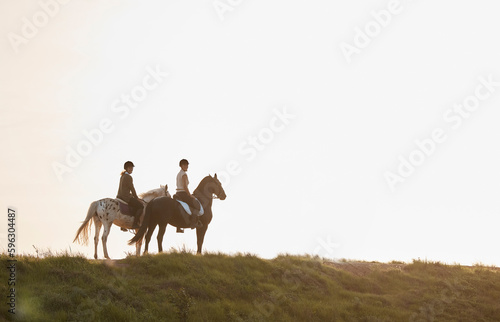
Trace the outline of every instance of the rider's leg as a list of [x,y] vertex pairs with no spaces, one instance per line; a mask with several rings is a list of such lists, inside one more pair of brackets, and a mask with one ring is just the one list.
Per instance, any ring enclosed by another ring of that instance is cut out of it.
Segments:
[[132,228],[132,229],[139,228],[139,223],[140,217],[142,213],[143,209],[143,205],[137,199],[133,198],[131,198],[129,202],[129,206],[134,209],[131,209],[131,212],[134,217],[134,222]]
[[[174,200],[178,200],[182,201],[182,193],[179,194],[179,192],[175,194],[174,193],[173,198]],[[177,233],[184,233],[184,229],[182,228],[177,227],[176,230]],[[184,195],[187,195],[185,192]]]
[[[197,228],[196,227],[198,221],[199,207],[200,206],[196,205],[197,201],[190,195],[183,191],[179,192],[178,191],[174,197],[174,198],[182,201],[187,203],[189,206],[191,210],[192,215],[191,216],[189,225],[191,229]],[[179,230],[178,228],[178,232],[180,232]]]
[[189,196],[189,201],[186,202],[189,204],[192,213],[190,223],[190,228],[192,229],[197,228],[198,219],[199,211],[199,205],[196,203],[198,203],[193,197]]

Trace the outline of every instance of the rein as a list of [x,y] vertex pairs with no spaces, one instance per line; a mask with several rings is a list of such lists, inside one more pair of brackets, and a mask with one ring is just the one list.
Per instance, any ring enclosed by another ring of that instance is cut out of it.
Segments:
[[204,185],[201,184],[205,181],[202,180],[202,181],[198,187],[194,190],[193,194],[199,199],[202,204],[204,208],[205,208],[208,204],[211,208],[212,200],[217,199],[221,200],[220,199],[214,192],[210,193],[210,195],[204,195],[206,194],[201,191],[204,191]]

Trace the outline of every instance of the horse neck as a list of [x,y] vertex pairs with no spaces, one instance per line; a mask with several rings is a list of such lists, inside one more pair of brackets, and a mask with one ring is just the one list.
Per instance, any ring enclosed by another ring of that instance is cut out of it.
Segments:
[[207,180],[208,182],[207,177],[206,177],[202,179],[202,180],[193,192],[194,195],[203,195],[202,191],[204,190],[204,185],[205,187]]
[[196,193],[196,191],[194,194],[196,198],[200,201],[203,207],[206,208],[211,209],[213,198],[209,197],[205,195],[200,192]]
[[[209,196],[208,196],[203,193],[205,184],[208,182],[207,178],[204,178],[200,183],[193,193],[202,203],[204,207],[211,207],[212,205],[213,199],[211,195]],[[206,201],[206,205],[205,203]]]
[[153,199],[160,196],[164,195],[164,190],[161,188],[156,188],[158,189],[154,189],[143,194],[141,196],[144,201],[149,202]]

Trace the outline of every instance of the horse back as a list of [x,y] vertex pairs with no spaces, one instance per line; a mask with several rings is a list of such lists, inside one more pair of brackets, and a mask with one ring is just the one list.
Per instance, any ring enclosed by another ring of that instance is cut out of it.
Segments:
[[112,198],[104,198],[96,201],[99,208],[109,211],[115,211],[119,210],[119,205],[118,201]]
[[180,209],[181,205],[176,201],[170,197],[163,196],[157,198],[150,202],[149,207],[151,207],[151,221],[159,224],[163,223],[167,223],[176,227],[184,228],[188,226],[185,222],[185,219],[182,215]]

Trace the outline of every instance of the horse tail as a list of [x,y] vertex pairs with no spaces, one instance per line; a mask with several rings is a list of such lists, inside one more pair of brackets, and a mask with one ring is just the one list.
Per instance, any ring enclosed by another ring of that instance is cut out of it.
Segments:
[[75,238],[73,242],[77,242],[81,244],[86,245],[88,244],[89,234],[94,215],[96,214],[98,203],[98,201],[93,201],[95,202],[92,202],[88,210],[87,216],[85,220],[83,221],[76,234]]
[[128,244],[131,245],[137,242],[143,238],[148,228],[151,212],[151,206],[152,202],[151,202],[146,205],[146,208],[144,218],[141,226],[139,230],[131,240],[129,240]]

